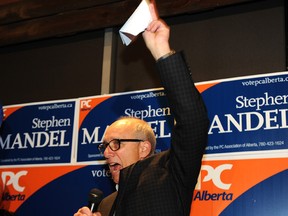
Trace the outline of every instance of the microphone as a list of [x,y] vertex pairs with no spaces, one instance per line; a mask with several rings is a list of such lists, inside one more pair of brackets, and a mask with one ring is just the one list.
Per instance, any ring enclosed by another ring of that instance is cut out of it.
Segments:
[[100,190],[96,188],[92,188],[90,192],[88,198],[88,205],[89,209],[93,212],[96,212],[98,207],[98,206],[102,200],[103,192]]

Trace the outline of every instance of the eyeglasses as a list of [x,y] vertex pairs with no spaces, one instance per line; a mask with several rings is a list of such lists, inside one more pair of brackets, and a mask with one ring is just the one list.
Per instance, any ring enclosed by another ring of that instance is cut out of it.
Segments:
[[105,149],[109,146],[109,147],[112,151],[116,151],[120,149],[120,146],[121,142],[142,142],[145,140],[135,139],[114,139],[108,142],[104,142],[99,145],[98,148],[100,152],[104,153]]

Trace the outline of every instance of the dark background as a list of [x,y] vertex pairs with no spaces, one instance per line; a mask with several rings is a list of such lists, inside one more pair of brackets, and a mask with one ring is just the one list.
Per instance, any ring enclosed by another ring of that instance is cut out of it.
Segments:
[[[286,4],[284,0],[266,0],[228,6],[196,13],[165,17],[165,21],[171,26],[171,47],[178,51],[184,50],[188,62],[191,68],[195,82],[208,81],[218,79],[283,71],[287,70],[287,37]],[[67,36],[39,40],[0,47],[0,101],[3,105],[9,105],[50,100],[67,99],[101,94],[101,85],[104,39],[105,29],[93,30]],[[146,49],[141,36],[135,42],[127,47],[122,44],[118,32],[121,26],[117,26],[112,28],[114,37],[112,58],[113,62],[110,93],[138,90],[161,87],[160,81],[154,66],[154,60]]]

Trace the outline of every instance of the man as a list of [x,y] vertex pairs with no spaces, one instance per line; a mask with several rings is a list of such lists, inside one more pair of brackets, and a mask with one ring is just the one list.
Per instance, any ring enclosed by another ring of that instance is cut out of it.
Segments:
[[[206,145],[208,129],[208,119],[204,103],[191,78],[191,74],[182,54],[171,51],[169,43],[169,28],[163,20],[158,19],[157,13],[154,5],[151,2],[150,7],[153,20],[143,34],[143,37],[147,47],[155,59],[158,70],[174,116],[176,121],[171,137],[171,147],[169,150],[150,156],[155,147],[155,137],[150,133],[152,129],[142,120],[126,117],[120,119],[113,123],[107,130],[104,136],[102,147],[114,181],[118,186],[118,191],[109,196],[103,200],[98,209],[99,212],[93,214],[93,216],[104,216],[108,215],[125,216],[185,216],[190,214],[190,211],[193,193],[198,177],[201,165],[202,156]],[[73,216],[92,216],[91,211],[87,207],[83,207]]]

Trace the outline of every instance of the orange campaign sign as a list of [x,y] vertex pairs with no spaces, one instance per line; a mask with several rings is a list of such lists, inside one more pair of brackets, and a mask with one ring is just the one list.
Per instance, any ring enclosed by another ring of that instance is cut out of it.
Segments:
[[[238,199],[243,194],[262,182],[271,178],[284,171],[287,173],[288,167],[288,157],[284,158],[271,158],[249,159],[240,159],[232,160],[234,159],[226,160],[204,160],[199,177],[198,184],[194,192],[192,208],[190,215],[213,216],[218,216],[230,205]],[[253,191],[255,197],[259,196],[266,200],[270,198],[264,196],[265,190],[269,193],[273,192],[266,188],[262,188],[262,190],[256,191],[258,190]],[[261,202],[255,198],[256,199],[251,202]],[[274,193],[277,193],[275,185],[274,187]],[[276,199],[278,203],[283,201]],[[261,205],[257,207],[263,208]],[[282,181],[284,187],[284,181]],[[279,184],[278,187],[282,187]]]
[[98,105],[102,102],[110,98],[112,96],[107,96],[103,97],[93,97],[83,98],[79,100],[80,102],[80,109],[79,118],[79,122],[78,126],[80,127],[83,121],[89,113],[89,111],[96,107]]
[[2,203],[5,207],[5,209],[9,209],[10,211],[15,212],[26,200],[40,189],[51,182],[60,177],[69,173],[84,166],[67,166],[45,167],[30,167],[8,168],[1,168],[1,175],[4,187],[2,194]]

